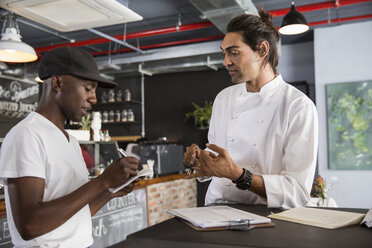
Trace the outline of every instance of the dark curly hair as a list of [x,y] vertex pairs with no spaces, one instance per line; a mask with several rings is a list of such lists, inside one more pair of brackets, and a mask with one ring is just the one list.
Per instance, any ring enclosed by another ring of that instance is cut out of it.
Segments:
[[234,18],[230,21],[227,27],[227,33],[232,32],[236,32],[241,33],[243,37],[243,41],[254,51],[262,52],[259,46],[261,42],[266,40],[269,44],[270,48],[268,53],[264,61],[270,64],[275,74],[277,74],[276,68],[278,64],[279,56],[278,52],[277,43],[280,38],[279,33],[275,27],[272,22],[272,16],[266,11],[260,8],[259,12],[259,16],[254,15],[246,14],[241,15]]

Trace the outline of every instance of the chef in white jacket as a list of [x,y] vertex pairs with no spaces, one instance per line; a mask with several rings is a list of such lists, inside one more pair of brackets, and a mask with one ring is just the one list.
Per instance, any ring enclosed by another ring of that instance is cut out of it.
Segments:
[[291,208],[305,205],[309,200],[316,164],[318,140],[318,121],[316,108],[311,100],[301,92],[285,82],[276,70],[279,58],[276,45],[279,39],[279,34],[271,21],[271,17],[267,12],[260,10],[260,16],[250,15],[242,15],[231,20],[227,28],[227,33],[221,45],[225,57],[223,63],[228,70],[234,85],[223,90],[219,93],[214,101],[208,136],[208,149],[204,150],[193,144],[187,148],[184,157],[185,164],[191,166],[195,171],[189,178],[197,177],[201,181],[211,180],[205,199],[205,204],[224,203],[265,204],[269,207],[278,207]]

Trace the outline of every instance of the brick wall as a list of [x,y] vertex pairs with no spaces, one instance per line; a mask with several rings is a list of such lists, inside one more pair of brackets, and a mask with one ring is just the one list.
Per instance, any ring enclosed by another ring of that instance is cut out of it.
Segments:
[[149,185],[146,188],[147,192],[148,208],[148,222],[149,226],[153,225],[166,220],[174,216],[167,213],[168,210],[176,208],[196,207],[196,179],[179,179],[177,180],[171,181]]

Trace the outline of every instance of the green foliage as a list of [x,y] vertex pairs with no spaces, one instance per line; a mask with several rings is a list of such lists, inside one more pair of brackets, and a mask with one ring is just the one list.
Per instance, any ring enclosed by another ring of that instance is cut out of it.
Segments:
[[212,113],[212,109],[213,103],[212,101],[208,102],[209,101],[205,101],[205,105],[204,106],[200,106],[197,104],[193,102],[192,103],[195,109],[192,111],[185,114],[185,121],[190,118],[193,118],[195,121],[196,125],[200,127],[202,129],[208,128],[207,125],[209,125],[209,122],[211,118]]
[[372,169],[372,85],[372,81],[335,84],[327,85],[328,121],[328,135],[329,153],[330,169],[354,169],[359,170]]
[[86,118],[84,115],[79,123],[80,127],[81,125],[80,129],[83,130],[90,130],[91,122],[91,116],[89,113]]

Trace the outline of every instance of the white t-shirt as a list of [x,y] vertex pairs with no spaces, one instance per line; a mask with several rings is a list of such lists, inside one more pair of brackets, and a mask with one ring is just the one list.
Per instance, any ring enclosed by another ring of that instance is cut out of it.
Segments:
[[19,234],[15,226],[10,205],[7,184],[7,178],[15,178],[27,176],[36,177],[45,179],[45,186],[43,200],[44,202],[59,198],[72,192],[84,184],[88,182],[88,172],[85,165],[79,145],[76,139],[69,135],[70,143],[64,134],[51,122],[36,112],[32,112],[23,120],[10,130],[6,136],[1,147],[0,156],[0,183],[5,184],[4,191],[5,195],[7,216],[9,228],[13,244],[17,247],[64,247],[68,248],[75,247],[87,247],[93,244],[91,214],[89,204],[84,207],[67,221],[63,224],[50,232],[28,241],[23,240]]
[[231,202],[253,204],[265,204],[269,207],[281,207],[288,208],[305,205],[309,200],[316,164],[318,140],[318,121],[316,108],[312,101],[300,91],[283,81],[280,75],[273,80],[263,86],[260,91],[256,93],[248,92],[244,83],[228,87],[219,93],[214,101],[213,110],[208,137],[209,143],[218,145],[226,150],[236,164],[251,171],[252,173],[262,175],[266,189],[267,201],[249,190],[245,191],[238,189],[229,179],[213,177],[205,198],[205,204]]

